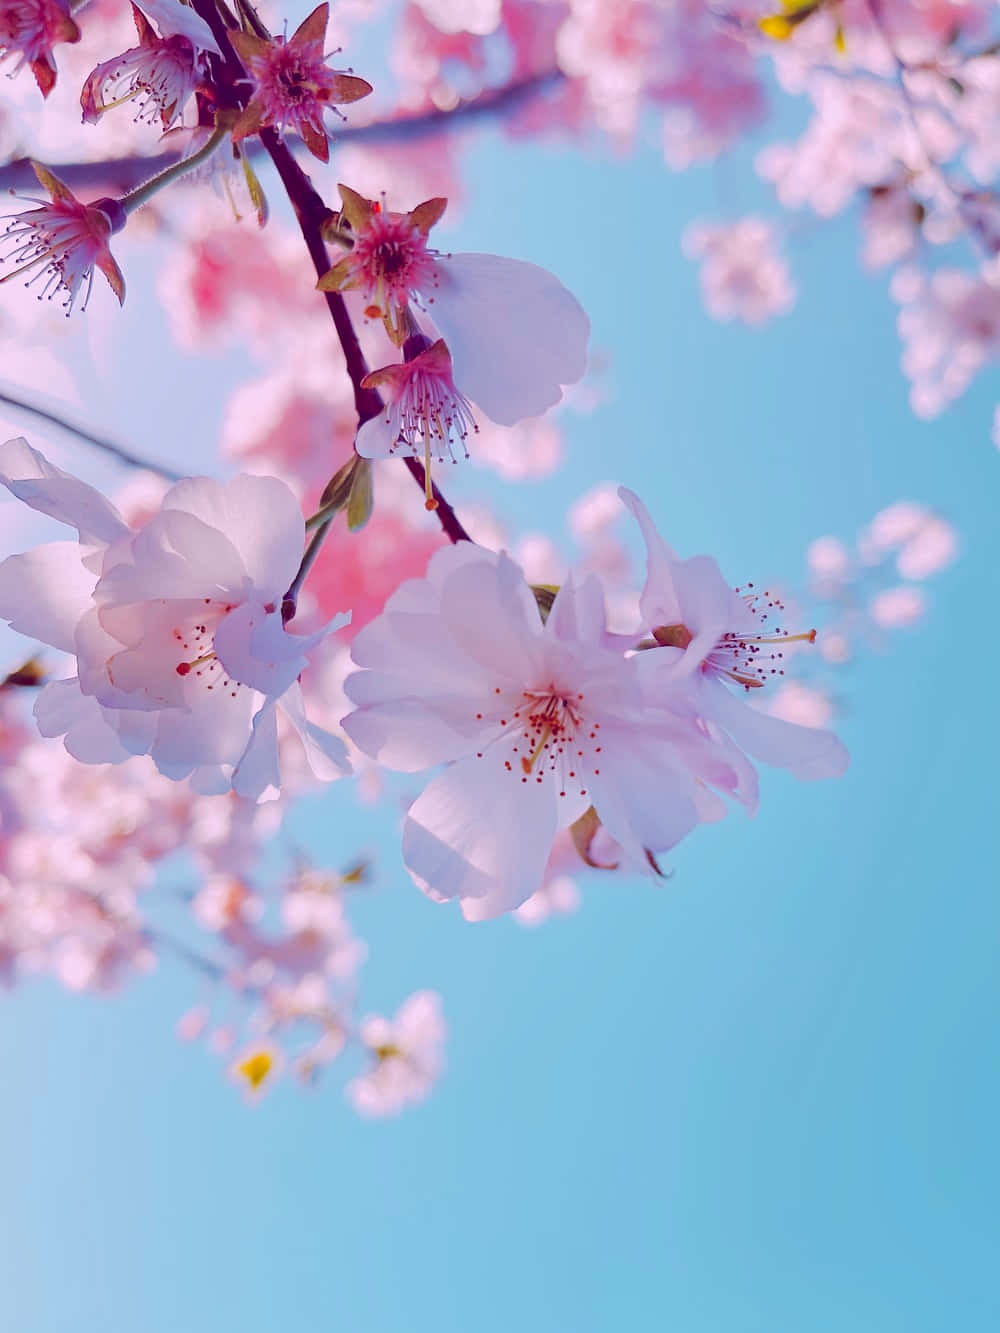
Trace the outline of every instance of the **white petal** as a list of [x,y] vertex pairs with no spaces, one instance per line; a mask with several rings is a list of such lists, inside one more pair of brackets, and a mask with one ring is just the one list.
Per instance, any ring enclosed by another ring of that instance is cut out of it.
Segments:
[[95,700],[80,693],[78,680],[74,677],[50,682],[43,687],[35,702],[34,714],[41,735],[47,737],[63,736],[66,750],[80,762],[93,764],[122,762],[131,757],[130,752],[124,748],[114,728],[109,725],[105,712]]
[[255,715],[250,739],[232,775],[232,786],[238,796],[257,802],[270,792],[276,794],[280,789],[280,778],[276,716],[276,701],[272,700],[264,704]]
[[285,483],[273,477],[241,475],[222,483],[205,477],[187,479],[172,487],[164,498],[163,509],[178,509],[194,515],[226,536],[239,554],[246,571],[263,601],[282,597],[294,577],[302,557],[305,537],[304,519],[298,501]]
[[590,774],[589,786],[598,815],[607,831],[622,847],[626,854],[641,867],[647,865],[645,851],[666,851],[681,840],[699,821],[699,810],[695,799],[696,783],[690,775],[677,769],[673,763],[669,737],[628,732],[618,733],[607,724],[607,734],[602,733],[603,750],[599,774]]
[[787,769],[801,781],[842,776],[848,766],[849,759],[846,749],[834,734],[823,729],[801,726],[759,711],[734,694],[720,680],[705,681],[705,697],[710,700],[705,712],[729,733],[735,743],[761,762]]
[[91,606],[95,577],[85,569],[81,561],[81,547],[75,543],[59,542],[40,546],[22,555],[11,556],[0,565],[0,617],[7,619],[16,631],[66,652],[75,653],[74,632],[85,611]]
[[314,775],[321,781],[330,781],[351,772],[351,766],[346,745],[340,738],[307,720],[300,686],[296,681],[280,699],[280,704],[303,744],[307,762]]
[[540,414],[562,399],[562,386],[578,382],[586,368],[589,319],[575,298],[554,276],[538,266],[518,260],[483,254],[456,254],[436,259],[439,286],[426,292],[430,314],[450,348],[456,386],[498,424],[509,425]]
[[209,51],[221,56],[219,49],[206,22],[190,8],[179,3],[179,0],[136,0],[137,4],[155,23],[162,38],[175,35],[187,37],[196,50]]
[[94,488],[57,468],[19,437],[0,444],[0,480],[15,496],[35,509],[77,529],[82,543],[89,545],[109,545],[128,533],[129,529],[114,506]]
[[456,763],[432,781],[410,809],[404,824],[402,846],[404,861],[417,884],[434,899],[469,898],[481,900],[477,907],[494,916],[519,906],[539,888],[556,831],[556,801],[551,784],[540,786],[521,782],[519,776],[505,771],[501,756],[487,753],[483,759],[472,758]]
[[399,433],[400,425],[398,411],[387,413],[383,412],[364,422],[358,430],[355,442],[356,451],[362,457],[369,459],[384,459],[394,456],[402,456],[414,454],[418,451],[404,443],[399,443]]
[[236,549],[225,535],[199,518],[181,510],[171,509],[155,514],[135,536],[126,552],[128,559],[113,565],[114,553],[94,594],[99,603],[125,605],[161,598],[184,599],[242,600],[248,585],[247,573]]
[[345,623],[345,617],[338,616],[320,630],[308,635],[289,634],[283,624],[280,609],[275,603],[269,612],[259,602],[253,601],[236,608],[220,621],[213,638],[214,647],[220,661],[231,678],[272,697],[283,695],[309,663],[308,655],[332,628],[338,628]]

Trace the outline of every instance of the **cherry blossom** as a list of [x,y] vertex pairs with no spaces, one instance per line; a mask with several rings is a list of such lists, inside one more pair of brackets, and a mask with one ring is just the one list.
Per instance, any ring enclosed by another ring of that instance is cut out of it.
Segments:
[[164,130],[169,129],[196,88],[200,77],[199,59],[205,50],[216,51],[215,43],[206,27],[200,48],[182,31],[158,36],[139,7],[132,3],[132,11],[139,39],[139,45],[99,64],[87,78],[80,96],[84,122],[96,123],[106,111],[130,101],[136,103],[136,120],[151,122],[158,117]]
[[694,722],[651,700],[644,688],[638,662],[607,646],[602,594],[597,579],[566,580],[544,624],[533,593],[512,561],[464,544],[434,554],[424,580],[407,582],[387,603],[385,612],[354,640],[352,658],[363,669],[346,680],[344,690],[357,707],[342,722],[357,747],[387,766],[410,772],[448,763],[409,809],[403,832],[403,858],[417,885],[436,900],[459,897],[465,914],[480,919],[517,907],[538,890],[557,830],[569,826],[593,805],[606,828],[639,866],[650,852],[670,849],[704,817],[717,818],[725,809],[704,782],[739,795],[740,775]]
[[443,211],[446,200],[430,199],[406,215],[387,213],[382,206],[341,185],[344,217],[350,225],[353,250],[319,281],[320,290],[362,290],[370,316],[381,316],[389,333],[400,344],[416,330],[410,302],[422,310],[446,343],[457,387],[495,423],[509,426],[542,413],[561,399],[563,387],[580,380],[586,367],[589,319],[572,294],[552,275],[532,263],[483,254],[444,254],[427,248],[427,232]]
[[456,445],[468,458],[466,439],[478,429],[471,406],[454,384],[450,354],[444,340],[438,340],[403,363],[390,365],[368,375],[363,382],[366,387],[380,388],[386,394],[387,406],[385,412],[363,424],[358,433],[356,446],[359,454],[367,458],[385,458],[397,453],[424,456],[429,464],[431,456],[454,461]]
[[71,16],[69,0],[4,0],[0,5],[0,59],[10,55],[20,57],[14,68],[15,73],[25,64],[29,64],[43,98],[48,96],[55,85],[57,74],[51,48],[60,43],[74,43],[80,40],[80,28]]
[[111,254],[108,242],[111,235],[125,227],[126,214],[117,199],[104,197],[87,204],[80,202],[62,181],[40,163],[32,163],[36,175],[50,197],[49,202],[38,200],[40,207],[13,215],[5,233],[8,250],[1,262],[14,262],[15,268],[0,279],[1,283],[25,273],[32,273],[28,286],[45,279],[38,299],[52,299],[60,289],[66,294],[62,305],[69,316],[82,290],[84,310],[89,299],[95,266],[101,271],[120,303],[124,304],[125,286],[121,270]]
[[622,487],[620,495],[637,519],[647,548],[647,578],[639,603],[645,631],[651,634],[654,647],[642,657],[665,690],[683,683],[687,695],[674,706],[691,708],[695,714],[732,739],[736,746],[762,762],[788,769],[801,780],[840,776],[847,766],[847,753],[833,733],[798,727],[757,710],[728,687],[734,683],[744,695],[784,676],[785,651],[796,641],[814,642],[815,631],[794,635],[770,622],[782,608],[778,599],[749,585],[743,594],[727,585],[715,561],[703,555],[682,562],[662,539],[644,505],[635,494]]
[[362,1115],[373,1117],[396,1114],[407,1105],[424,1101],[441,1073],[443,1066],[442,1047],[446,1034],[440,997],[433,991],[419,991],[409,997],[400,1007],[393,1019],[371,1016],[363,1020],[360,1030],[361,1040],[369,1052],[371,1064],[367,1070],[347,1085],[347,1096]]
[[289,633],[283,622],[282,600],[300,560],[304,534],[302,515],[289,489],[274,479],[239,477],[224,484],[204,478],[185,480],[169,490],[158,513],[133,532],[100,493],[54,467],[21,439],[0,446],[0,479],[19,500],[79,530],[80,543],[54,543],[6,560],[0,568],[0,611],[19,631],[77,656],[78,676],[48,684],[37,700],[36,717],[43,735],[64,736],[67,749],[84,763],[119,762],[131,754],[150,753],[161,773],[177,779],[193,775],[199,790],[218,791],[230,787],[253,799],[280,785],[276,705],[297,729],[316,776],[330,780],[344,765],[344,744],[305,720],[297,680],[315,646],[345,619],[341,617],[311,634]]
[[728,225],[692,224],[684,234],[684,250],[690,257],[702,259],[700,278],[704,300],[710,315],[721,320],[739,319],[754,326],[789,310],[794,303],[796,293],[786,266],[776,248],[776,235],[774,227],[759,218],[748,217]]
[[338,104],[351,103],[369,95],[373,88],[368,82],[348,72],[335,71],[328,68],[323,48],[329,16],[329,4],[321,3],[299,26],[290,38],[265,39],[243,30],[230,30],[228,35],[250,78],[251,98],[233,130],[234,140],[244,138],[267,126],[274,126],[281,135],[289,127],[298,133],[314,156],[325,162],[329,157],[329,145],[323,115]]

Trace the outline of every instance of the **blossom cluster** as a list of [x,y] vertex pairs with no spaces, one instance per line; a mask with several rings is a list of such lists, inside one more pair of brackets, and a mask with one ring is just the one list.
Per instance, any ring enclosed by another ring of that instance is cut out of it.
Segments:
[[[367,948],[351,927],[350,900],[372,879],[368,854],[349,847],[342,872],[273,850],[291,805],[345,777],[361,800],[393,802],[407,774],[400,856],[416,887],[475,922],[508,914],[526,926],[576,909],[581,876],[664,875],[679,843],[768,798],[758,767],[777,767],[804,781],[842,777],[848,754],[834,732],[837,666],[925,613],[923,582],[955,558],[958,538],[944,517],[910,501],[882,510],[852,548],[829,536],[812,544],[801,598],[742,569],[732,583],[709,554],[677,555],[638,494],[611,484],[585,495],[569,515],[579,557],[570,561],[548,535],[509,532],[491,508],[450,504],[443,490],[459,461],[517,481],[550,474],[569,452],[573,413],[587,413],[602,393],[587,313],[559,277],[525,258],[447,251],[439,239],[464,194],[452,127],[488,111],[513,135],[602,136],[624,151],[655,113],[669,166],[713,159],[764,117],[769,64],[786,90],[809,97],[814,115],[798,144],[764,147],[757,166],[783,205],[829,216],[862,199],[866,264],[890,266],[915,410],[935,413],[999,352],[1000,208],[994,197],[996,60],[987,5],[742,1],[721,10],[693,0],[409,0],[394,27],[395,110],[377,120],[380,88],[335,57],[353,21],[321,2],[297,23],[217,0],[0,0],[0,53],[15,76],[6,99],[31,97],[26,146],[43,192],[8,218],[0,279],[23,285],[80,321],[98,273],[124,304],[121,233],[169,247],[159,292],[174,341],[194,357],[233,347],[244,378],[225,406],[216,476],[139,475],[112,501],[20,435],[0,444],[5,511],[55,525],[44,544],[9,541],[0,560],[0,617],[26,640],[0,687],[0,977],[50,972],[71,989],[113,990],[169,957],[194,969],[201,990],[177,1031],[213,1050],[252,1099],[288,1072],[309,1083],[336,1062],[360,1114],[389,1114],[424,1099],[443,1069],[443,1003],[433,990],[414,990],[392,1018],[362,1014],[359,977]],[[683,236],[712,316],[757,325],[791,308],[796,290],[783,252],[795,231],[757,214],[691,225]],[[935,265],[926,248],[966,243],[975,262]],[[294,230],[270,206],[264,186],[287,196]],[[628,542],[642,540],[645,570],[633,571]]]

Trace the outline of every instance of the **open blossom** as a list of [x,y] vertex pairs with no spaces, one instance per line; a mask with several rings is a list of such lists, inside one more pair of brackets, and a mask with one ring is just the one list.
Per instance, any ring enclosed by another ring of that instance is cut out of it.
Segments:
[[[86,78],[81,95],[84,122],[96,123],[104,112],[131,100],[137,104],[136,121],[151,121],[158,116],[165,131],[183,111],[185,104],[196,88],[201,76],[201,61],[205,52],[218,52],[208,25],[189,9],[177,4],[177,14],[162,1],[152,12],[160,14],[161,36],[157,34],[138,5],[131,5],[140,44],[100,64]],[[202,27],[190,27],[190,19]]]
[[370,1054],[371,1067],[347,1085],[347,1095],[360,1113],[369,1117],[396,1114],[407,1105],[425,1100],[443,1067],[442,1048],[446,1033],[439,995],[431,991],[419,991],[410,996],[401,1006],[392,1020],[379,1016],[366,1017],[361,1023],[360,1037]]
[[442,216],[446,200],[430,199],[407,214],[392,213],[341,184],[344,217],[349,224],[354,248],[318,282],[321,290],[360,290],[370,317],[381,317],[390,336],[401,346],[415,328],[412,305],[429,317],[447,345],[457,387],[495,423],[508,426],[540,414],[561,400],[563,387],[581,379],[586,367],[589,320],[576,299],[550,272],[527,262],[485,254],[444,254],[428,247],[428,230]]
[[60,42],[73,43],[80,41],[80,29],[71,16],[69,0],[0,0],[0,57],[18,56],[15,73],[25,64],[29,64],[42,95],[47,97],[55,85],[57,74],[51,48]]
[[133,531],[100,493],[53,466],[20,438],[0,446],[0,482],[26,504],[77,529],[80,542],[55,542],[9,558],[0,567],[0,613],[16,630],[76,656],[78,676],[46,684],[36,700],[35,716],[43,736],[64,736],[67,750],[84,763],[117,763],[132,755],[150,753],[160,772],[176,780],[190,776],[201,792],[234,791],[254,800],[281,784],[276,706],[298,733],[315,776],[330,780],[345,769],[344,743],[305,721],[298,679],[313,649],[344,617],[311,634],[291,634],[282,621],[282,597],[298,570],[304,542],[304,519],[290,490],[277,479],[241,476],[223,484],[203,477],[184,480],[168,490],[158,513]]
[[323,118],[325,112],[339,104],[352,103],[374,91],[367,81],[348,72],[334,71],[327,66],[324,45],[330,5],[322,3],[306,18],[287,41],[282,37],[265,39],[241,30],[229,30],[228,37],[247,70],[252,88],[251,99],[232,131],[235,140],[243,139],[267,126],[274,126],[280,134],[290,127],[298,133],[314,156],[325,162],[329,157],[329,145]]
[[477,428],[470,405],[454,384],[450,354],[443,340],[438,340],[409,360],[388,366],[371,373],[364,379],[364,386],[383,390],[387,406],[382,414],[364,423],[358,432],[356,447],[362,458],[384,458],[398,453],[423,456],[428,463],[431,457],[454,459],[456,445],[468,456],[466,440]]
[[846,769],[847,753],[833,733],[795,725],[750,706],[747,696],[769,683],[783,681],[785,649],[797,641],[815,641],[815,630],[793,636],[770,620],[781,604],[766,592],[757,593],[750,584],[742,595],[727,584],[716,562],[706,555],[681,561],[661,537],[644,505],[635,494],[623,487],[619,494],[637,519],[647,547],[647,579],[639,602],[643,625],[657,645],[638,655],[641,666],[674,700],[675,708],[689,708],[716,733],[727,736],[737,748],[762,762],[787,769],[802,780],[838,776]]
[[126,215],[118,200],[106,197],[84,205],[62,181],[40,163],[32,163],[35,172],[51,201],[36,200],[40,207],[12,215],[4,234],[7,250],[0,262],[14,262],[15,268],[0,279],[6,282],[21,274],[31,273],[27,287],[44,278],[38,299],[52,299],[60,289],[65,293],[63,304],[68,316],[83,289],[83,310],[89,299],[95,266],[104,275],[120,303],[124,303],[125,287],[123,275],[109,248],[109,236],[125,227]]
[[425,579],[407,582],[390,599],[383,614],[356,637],[351,655],[361,670],[346,679],[345,691],[356,706],[342,724],[358,747],[387,766],[409,772],[447,764],[410,808],[403,829],[403,858],[417,885],[436,900],[458,897],[467,916],[477,920],[518,907],[540,887],[557,830],[574,824],[591,806],[630,859],[648,869],[647,852],[670,849],[703,818],[719,818],[725,808],[706,782],[739,796],[741,776],[696,721],[648,698],[638,663],[607,644],[602,589],[595,577],[564,583],[544,624],[533,593],[510,558],[462,543],[434,554]]

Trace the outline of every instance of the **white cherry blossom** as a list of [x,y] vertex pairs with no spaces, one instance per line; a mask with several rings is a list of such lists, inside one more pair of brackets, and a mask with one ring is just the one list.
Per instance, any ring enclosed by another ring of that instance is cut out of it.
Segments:
[[131,755],[150,753],[161,773],[176,780],[191,776],[198,791],[228,790],[255,799],[280,785],[277,706],[299,734],[315,776],[329,780],[347,768],[344,743],[306,721],[297,678],[319,641],[349,618],[341,615],[311,634],[291,633],[282,621],[282,599],[297,571],[304,544],[304,521],[297,502],[283,481],[242,475],[224,483],[206,478],[185,479],[166,492],[160,510],[133,531],[100,493],[52,465],[21,438],[0,445],[0,481],[23,503],[77,529],[79,542],[51,542],[0,563],[0,613],[18,631],[77,657],[77,676],[46,684],[36,701],[36,719],[43,736],[63,736],[69,752],[85,763],[119,762]]

